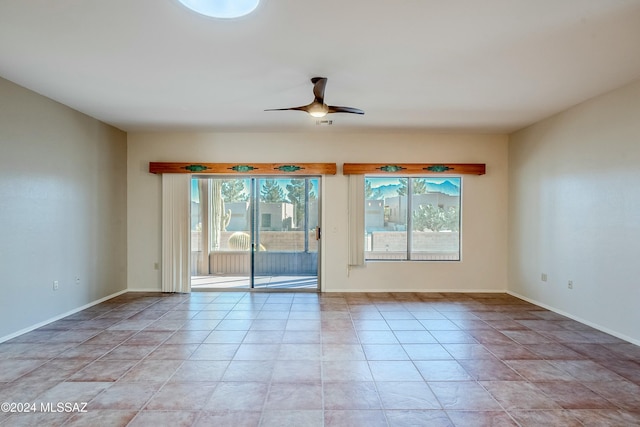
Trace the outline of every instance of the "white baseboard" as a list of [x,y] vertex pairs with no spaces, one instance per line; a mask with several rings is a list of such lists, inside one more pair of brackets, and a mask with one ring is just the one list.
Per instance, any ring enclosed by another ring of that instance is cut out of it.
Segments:
[[81,311],[128,292],[129,290],[125,289],[92,302],[67,312],[46,320],[33,325],[6,336],[0,338],[0,343],[4,342],[34,330],[51,323]]
[[157,288],[152,289],[148,288],[129,288],[128,287],[127,292],[142,292],[157,293],[161,293],[162,291],[161,289]]
[[533,304],[551,311],[589,326],[593,328],[636,345],[640,345],[640,341],[600,325],[581,318],[548,305],[529,298],[512,291],[505,291],[509,294]]

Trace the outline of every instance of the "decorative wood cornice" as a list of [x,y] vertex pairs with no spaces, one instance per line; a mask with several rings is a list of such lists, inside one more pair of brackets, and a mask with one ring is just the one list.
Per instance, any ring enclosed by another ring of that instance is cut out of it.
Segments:
[[408,163],[399,163],[395,164],[383,163],[345,163],[343,166],[343,174],[347,175],[354,174],[389,174],[412,175],[427,175],[431,174],[444,175],[461,175],[465,174],[482,175],[486,173],[486,164],[453,164],[431,163],[426,164]]
[[149,172],[154,174],[171,173],[223,174],[231,175],[335,175],[337,170],[336,163],[189,163],[167,162],[150,162],[149,167]]

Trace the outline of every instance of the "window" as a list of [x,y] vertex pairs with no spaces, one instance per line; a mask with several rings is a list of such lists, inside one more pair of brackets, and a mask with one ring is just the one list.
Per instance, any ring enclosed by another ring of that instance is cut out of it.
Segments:
[[365,176],[365,260],[437,260],[460,261],[461,177],[434,177],[420,176],[404,177],[400,176],[388,177]]
[[262,213],[261,216],[261,227],[264,228],[271,228],[271,214],[269,213]]

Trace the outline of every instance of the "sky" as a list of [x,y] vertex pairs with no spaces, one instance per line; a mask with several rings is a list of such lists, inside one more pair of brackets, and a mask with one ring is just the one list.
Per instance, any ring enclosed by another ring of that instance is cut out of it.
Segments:
[[[370,177],[375,179],[373,188],[377,188],[378,186],[391,185],[398,185],[401,178],[397,177],[381,177],[377,176],[375,177]],[[448,177],[450,178],[428,178],[429,181],[433,183],[439,184],[443,182],[448,180],[454,184],[459,185],[459,178],[454,178]]]

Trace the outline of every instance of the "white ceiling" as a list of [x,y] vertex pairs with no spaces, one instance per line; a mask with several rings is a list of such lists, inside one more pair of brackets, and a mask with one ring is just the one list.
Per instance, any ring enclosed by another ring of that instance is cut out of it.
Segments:
[[325,99],[328,104],[357,107],[366,111],[366,115],[332,114],[335,130],[417,130],[477,132],[511,132],[585,100],[640,78],[640,0],[264,0],[253,15],[234,21],[208,19],[184,8],[177,0],[0,0],[0,76],[126,131],[165,130],[307,130],[315,128],[315,120],[300,111],[267,112],[263,109],[305,105],[313,100],[310,77],[328,77]]

